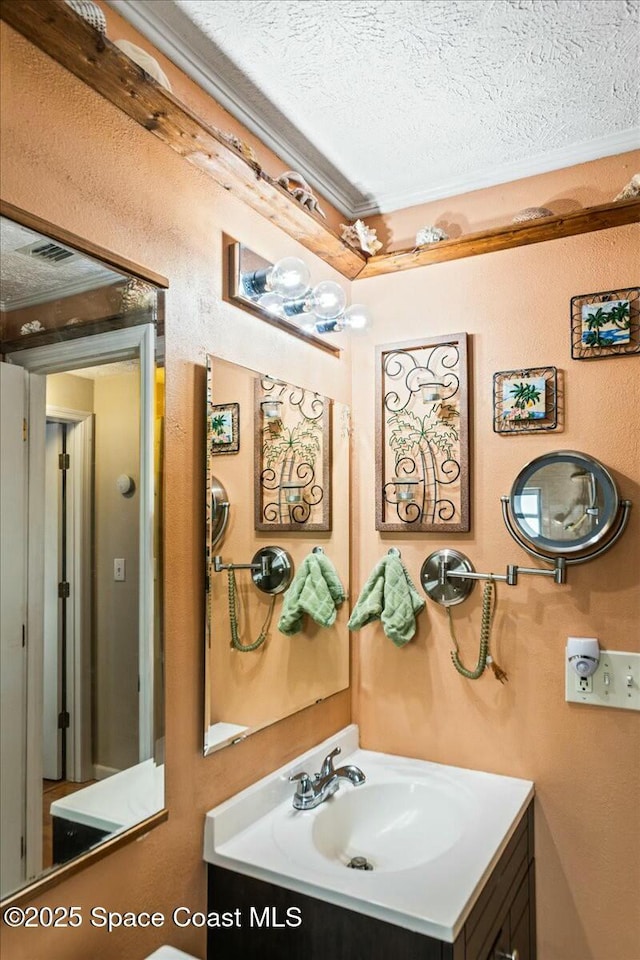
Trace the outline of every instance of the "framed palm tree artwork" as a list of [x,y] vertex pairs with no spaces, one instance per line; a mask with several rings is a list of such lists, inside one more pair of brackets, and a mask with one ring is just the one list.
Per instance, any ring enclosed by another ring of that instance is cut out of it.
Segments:
[[558,381],[558,370],[554,367],[543,367],[498,372],[494,374],[493,385],[494,431],[498,433],[528,433],[540,430],[556,430],[559,422]]
[[209,404],[208,415],[208,431],[209,449],[211,454],[224,454],[237,453],[239,449],[240,438],[239,431],[239,403],[229,403],[227,404]]
[[603,359],[614,356],[640,354],[640,288],[634,287],[576,296],[571,299],[571,347],[573,359]]
[[329,397],[265,375],[254,379],[254,518],[256,531],[285,531],[289,532],[330,531],[332,527],[331,508],[332,402]]
[[411,532],[467,532],[470,528],[468,397],[467,378],[467,334],[461,333],[450,335],[377,346],[376,375],[377,404],[376,411],[376,529],[382,531]]

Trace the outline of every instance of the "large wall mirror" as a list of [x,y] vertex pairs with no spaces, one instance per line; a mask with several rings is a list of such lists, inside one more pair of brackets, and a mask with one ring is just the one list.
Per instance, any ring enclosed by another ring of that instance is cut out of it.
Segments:
[[[336,603],[335,621],[326,627],[307,615],[294,634],[280,630],[285,593],[271,594],[256,588],[262,572],[248,567],[262,547],[279,547],[292,559],[293,586],[301,586],[303,572],[322,551],[322,563],[329,561],[346,593],[349,573],[349,472],[350,416],[349,407],[299,386],[282,382],[263,373],[212,357],[208,361],[207,441],[207,607],[204,740],[204,753],[212,752],[348,687],[349,675],[348,603]],[[229,565],[241,565],[231,573]]]
[[162,451],[164,392],[162,349],[163,291],[137,277],[129,276],[4,216],[0,222],[2,265],[0,287],[1,353],[0,457],[1,589],[0,648],[0,900],[37,892],[164,818],[164,720],[162,634]]

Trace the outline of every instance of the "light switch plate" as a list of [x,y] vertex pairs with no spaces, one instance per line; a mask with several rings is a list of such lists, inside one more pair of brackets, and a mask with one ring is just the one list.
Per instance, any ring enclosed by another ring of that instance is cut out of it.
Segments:
[[591,678],[591,689],[585,689],[587,685],[583,678],[579,678],[565,658],[565,697],[566,701],[640,711],[640,654],[620,651],[611,651],[602,649],[598,668]]
[[119,582],[125,581],[126,577],[125,570],[125,562],[124,558],[115,558],[114,561],[114,573],[113,577],[114,581]]

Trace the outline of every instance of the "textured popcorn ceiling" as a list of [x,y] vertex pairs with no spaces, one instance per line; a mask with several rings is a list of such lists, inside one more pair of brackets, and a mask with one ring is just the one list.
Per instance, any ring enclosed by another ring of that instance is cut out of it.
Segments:
[[114,6],[131,19],[175,60],[177,51],[193,66],[227,97],[225,105],[246,122],[248,116],[259,135],[266,130],[274,147],[306,171],[310,180],[351,212],[385,211],[633,148],[640,143],[638,106],[640,49],[639,0],[170,0],[112,0]]
[[5,218],[0,218],[0,309],[9,310],[34,304],[48,302],[55,299],[102,286],[122,279],[122,275],[114,272],[82,254],[76,254],[69,260],[54,264],[17,252],[20,248],[31,245],[38,241],[54,242]]

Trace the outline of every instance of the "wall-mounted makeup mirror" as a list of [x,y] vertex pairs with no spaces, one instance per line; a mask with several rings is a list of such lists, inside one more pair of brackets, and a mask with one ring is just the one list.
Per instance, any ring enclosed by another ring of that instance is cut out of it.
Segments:
[[553,562],[556,557],[567,557],[567,563],[577,563],[592,559],[614,544],[625,528],[631,501],[620,500],[615,482],[607,469],[593,457],[574,451],[557,451],[537,458],[526,465],[516,477],[509,496],[502,498],[505,521],[510,532],[521,546],[533,555]]
[[14,899],[21,890],[32,895],[93,859],[102,845],[128,841],[164,818],[164,719],[162,645],[162,445],[164,373],[156,335],[162,312],[162,291],[7,218],[1,218],[0,320],[2,325],[0,518],[2,527],[0,566],[1,611],[0,774],[0,899]]
[[615,482],[607,469],[593,457],[574,451],[558,451],[537,458],[525,466],[516,477],[509,496],[501,497],[503,518],[510,534],[528,554],[553,565],[553,569],[523,567],[517,564],[508,564],[505,575],[477,572],[469,558],[457,550],[443,549],[431,553],[422,564],[420,577],[423,588],[431,600],[447,607],[461,603],[469,596],[476,580],[497,581],[516,587],[521,575],[552,578],[556,584],[565,584],[567,567],[595,559],[610,549],[623,533],[628,523],[631,501],[620,500]]
[[[231,588],[227,564],[248,564],[262,548],[277,546],[290,556],[296,571],[314,548],[321,547],[334,566],[346,591],[349,571],[349,470],[350,414],[346,405],[233,363],[212,357],[208,358],[207,442],[207,617],[205,686],[204,751],[210,753],[348,687],[349,669],[348,609],[343,602],[331,627],[320,627],[307,616],[302,632],[287,637],[277,629],[283,601],[282,595],[270,596],[257,589],[248,568],[238,570]],[[221,489],[229,504],[225,534],[213,544],[219,525]],[[310,504],[304,503],[305,491],[320,482],[322,490],[309,495]],[[310,461],[314,483],[303,486],[309,476]]]

